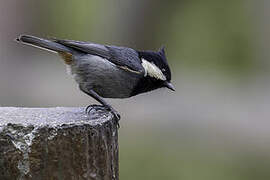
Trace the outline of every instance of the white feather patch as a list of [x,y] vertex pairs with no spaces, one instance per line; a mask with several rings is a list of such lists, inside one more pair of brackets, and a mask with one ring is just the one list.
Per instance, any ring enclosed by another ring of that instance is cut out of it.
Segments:
[[166,79],[165,75],[162,72],[154,63],[151,63],[144,59],[142,59],[142,65],[145,70],[145,74],[144,76],[150,75],[148,76],[153,77],[155,78],[158,79],[165,81]]

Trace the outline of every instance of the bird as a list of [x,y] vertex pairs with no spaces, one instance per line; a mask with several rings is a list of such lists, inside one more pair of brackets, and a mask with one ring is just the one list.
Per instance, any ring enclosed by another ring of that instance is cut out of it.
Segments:
[[[120,119],[120,114],[103,98],[128,98],[143,93],[165,87],[175,92],[175,89],[171,82],[171,72],[165,53],[165,49],[163,45],[158,51],[145,50],[147,51],[136,50],[131,48],[111,45],[104,45],[86,41],[80,41],[52,38],[42,38],[30,35],[19,35],[15,40],[24,44],[29,45],[59,54],[62,58],[67,66],[68,70],[76,81],[80,90],[100,103],[115,116],[118,122]],[[86,107],[86,112],[89,112],[90,105]]]

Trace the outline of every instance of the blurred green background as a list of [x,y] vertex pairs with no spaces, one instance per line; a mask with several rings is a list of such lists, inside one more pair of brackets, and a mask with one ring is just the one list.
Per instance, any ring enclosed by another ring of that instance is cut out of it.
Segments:
[[121,127],[119,134],[120,152],[120,178],[129,180],[142,179],[155,179],[192,180],[196,179],[217,180],[227,180],[270,179],[270,113],[269,108],[270,96],[269,69],[270,71],[269,31],[270,1],[264,0],[255,1],[249,0],[174,0],[167,1],[157,0],[57,0],[38,1],[34,0],[1,0],[0,8],[0,106],[44,107],[59,106],[84,106],[96,102],[79,91],[71,77],[67,76],[63,64],[57,55],[15,43],[13,39],[22,33],[45,37],[54,37],[90,41],[103,44],[111,44],[131,47],[137,49],[147,49],[156,50],[164,44],[169,63],[172,69],[172,81],[176,87],[176,92],[169,92],[166,88],[124,100],[108,100],[122,114]]

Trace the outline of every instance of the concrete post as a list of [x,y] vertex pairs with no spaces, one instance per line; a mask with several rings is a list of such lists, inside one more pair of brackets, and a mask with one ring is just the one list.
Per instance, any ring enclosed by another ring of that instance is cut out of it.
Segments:
[[103,108],[94,106],[89,116],[85,114],[84,108],[8,108],[4,107],[0,108],[0,180],[26,180],[30,179],[41,180],[118,180],[118,138],[117,125],[112,114]]

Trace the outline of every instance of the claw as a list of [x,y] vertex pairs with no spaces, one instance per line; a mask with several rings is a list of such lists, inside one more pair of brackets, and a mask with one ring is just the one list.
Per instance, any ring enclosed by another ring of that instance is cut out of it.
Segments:
[[96,104],[87,106],[85,110],[86,114],[90,114],[91,111],[94,107],[95,109],[96,110],[104,110],[103,107],[102,107],[98,105],[94,105]]
[[107,105],[107,109],[114,115],[117,125],[117,128],[120,128],[120,126],[119,122],[121,118],[120,114],[114,109],[112,107],[108,106]]
[[119,113],[117,111],[113,110],[111,110],[111,112],[114,116],[117,124],[117,128],[120,128],[120,123],[119,125],[120,118],[121,118]]
[[[92,108],[94,107],[92,105],[88,105],[85,110],[85,113],[88,114],[90,113]],[[90,110],[89,110],[89,109],[90,109]]]
[[85,110],[86,114],[90,114],[91,110],[96,106],[94,105],[88,105]]

